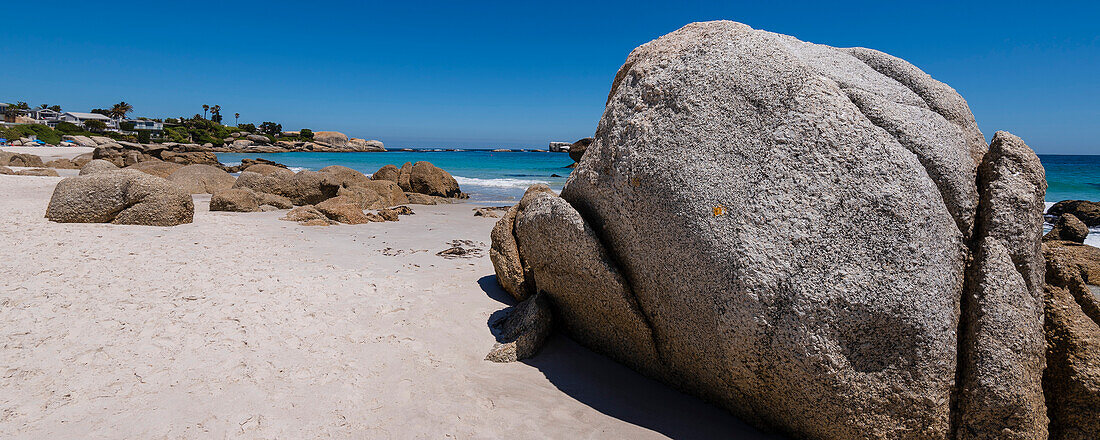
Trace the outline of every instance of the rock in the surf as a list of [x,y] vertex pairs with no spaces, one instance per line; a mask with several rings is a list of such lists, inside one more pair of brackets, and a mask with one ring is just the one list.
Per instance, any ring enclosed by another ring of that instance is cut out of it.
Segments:
[[1047,214],[1048,215],[1057,217],[1067,213],[1075,216],[1087,226],[1092,227],[1100,226],[1100,202],[1095,202],[1084,200],[1065,200],[1056,203],[1048,209]]
[[1043,238],[1044,241],[1053,240],[1058,240],[1071,241],[1079,243],[1083,243],[1089,234],[1089,230],[1087,226],[1073,214],[1063,213],[1055,222],[1053,228]]

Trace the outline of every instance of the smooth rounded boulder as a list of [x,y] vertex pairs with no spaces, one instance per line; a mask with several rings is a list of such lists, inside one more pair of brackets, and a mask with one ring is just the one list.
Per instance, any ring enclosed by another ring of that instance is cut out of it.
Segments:
[[411,168],[409,172],[409,189],[413,192],[428,195],[442,197],[459,197],[462,195],[457,182],[448,172],[426,161],[418,161]]
[[178,185],[186,191],[192,194],[212,194],[219,191],[232,188],[236,180],[233,176],[218,167],[202,164],[193,164],[181,167],[170,175],[167,180]]
[[596,135],[558,198],[542,193],[516,210],[513,232],[521,264],[497,269],[498,279],[530,269],[531,292],[545,292],[566,332],[579,342],[644,373],[723,406],[746,421],[799,438],[945,438],[949,437],[970,438],[1047,438],[1041,379],[1043,353],[1039,239],[1045,184],[1037,157],[1018,137],[998,132],[993,155],[962,96],[902,59],[865,48],[839,49],[723,21],[691,24],[634,50],[616,75]]
[[193,222],[194,208],[191,196],[175,185],[163,179],[133,170],[116,170],[63,179],[56,186],[46,211],[46,219],[61,223],[104,223],[158,226],[172,226]]
[[341,187],[331,174],[308,171],[302,171],[292,175],[278,174],[266,175],[250,172],[242,172],[233,185],[234,188],[248,188],[258,192],[279,195],[287,198],[296,205],[313,205],[330,198],[335,197]]
[[314,132],[313,141],[315,142],[327,144],[340,147],[346,145],[349,141],[349,137],[342,133],[334,131],[320,131]]
[[90,161],[80,169],[79,174],[81,176],[99,173],[109,171],[114,171],[119,169],[114,163],[100,159],[96,159],[91,161]]

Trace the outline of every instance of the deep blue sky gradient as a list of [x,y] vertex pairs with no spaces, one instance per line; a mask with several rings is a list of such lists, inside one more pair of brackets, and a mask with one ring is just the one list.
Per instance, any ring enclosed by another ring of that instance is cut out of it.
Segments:
[[550,140],[570,141],[593,134],[613,76],[631,49],[693,21],[728,19],[826,45],[872,47],[906,59],[963,93],[987,137],[1002,129],[1018,134],[1040,153],[1100,154],[1096,131],[1100,126],[1100,6],[1095,2],[895,2],[651,2],[634,0],[627,2],[331,2],[4,2],[5,25],[0,27],[0,101],[59,104],[69,110],[87,111],[126,99],[140,116],[169,117],[201,113],[201,104],[220,104],[226,117],[240,111],[243,122],[278,121],[286,128],[335,129],[354,136],[384,140],[388,146],[543,146]]

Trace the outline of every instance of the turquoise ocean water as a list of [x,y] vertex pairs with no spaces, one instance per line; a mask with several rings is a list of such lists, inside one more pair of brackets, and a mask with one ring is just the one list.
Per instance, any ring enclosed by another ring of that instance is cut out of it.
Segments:
[[[518,199],[529,185],[536,183],[546,183],[556,190],[560,190],[568,177],[572,160],[565,153],[513,152],[494,152],[485,150],[443,151],[422,150],[413,152],[353,153],[288,153],[254,154],[218,153],[219,161],[229,164],[239,163],[241,159],[259,157],[297,168],[315,170],[331,165],[342,165],[369,174],[386,164],[401,166],[404,162],[428,161],[448,171],[455,177],[463,191],[471,195],[471,201],[513,201]],[[1061,155],[1040,155],[1048,182],[1047,202],[1074,199],[1100,201],[1100,155],[1079,156]]]

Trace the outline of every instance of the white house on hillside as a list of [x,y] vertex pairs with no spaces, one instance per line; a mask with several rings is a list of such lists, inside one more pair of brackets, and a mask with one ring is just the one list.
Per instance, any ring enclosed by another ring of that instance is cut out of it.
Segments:
[[128,120],[124,122],[130,122],[135,123],[134,130],[154,130],[158,131],[163,130],[163,123],[147,120]]
[[117,129],[118,125],[116,121],[107,116],[95,113],[67,112],[60,115],[59,121],[63,122],[67,122],[82,126],[89,120],[96,120],[104,122],[109,129]]

